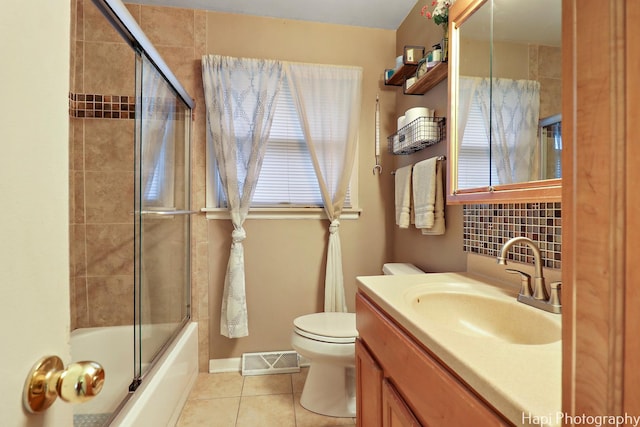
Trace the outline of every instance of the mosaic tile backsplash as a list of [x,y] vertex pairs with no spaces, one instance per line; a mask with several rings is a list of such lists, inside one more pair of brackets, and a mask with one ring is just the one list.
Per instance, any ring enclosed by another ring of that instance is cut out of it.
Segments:
[[69,93],[69,109],[71,117],[84,118],[100,118],[123,119],[135,119],[135,96],[127,96],[113,95]]
[[[463,212],[464,219],[463,230],[464,251],[492,257],[497,257],[504,243],[513,237],[524,236],[533,240],[540,248],[545,268],[561,269],[561,246],[562,240],[561,203],[512,203],[510,204],[490,204],[464,205]],[[517,262],[533,264],[533,258],[529,249],[523,245],[514,245],[509,252],[508,259]]]

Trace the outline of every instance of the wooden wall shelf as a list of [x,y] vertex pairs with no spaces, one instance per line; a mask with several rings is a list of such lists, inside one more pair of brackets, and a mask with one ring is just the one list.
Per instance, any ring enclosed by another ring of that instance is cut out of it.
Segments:
[[406,86],[406,78],[403,88],[403,93],[409,95],[422,95],[434,87],[448,76],[448,63],[444,62],[440,62],[432,68],[418,80],[408,88]]

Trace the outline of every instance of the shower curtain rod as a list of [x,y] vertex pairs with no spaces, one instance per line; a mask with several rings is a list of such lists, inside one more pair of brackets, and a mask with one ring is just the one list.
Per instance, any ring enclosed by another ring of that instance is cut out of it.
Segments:
[[177,93],[180,98],[193,110],[195,104],[193,100],[167,65],[124,5],[120,0],[93,0],[93,2],[106,18],[129,44],[132,48],[142,50]]

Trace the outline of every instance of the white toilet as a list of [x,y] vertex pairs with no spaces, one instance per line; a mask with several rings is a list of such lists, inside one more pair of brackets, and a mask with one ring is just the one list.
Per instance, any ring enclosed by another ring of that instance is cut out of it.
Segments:
[[[355,384],[355,342],[357,335],[355,313],[322,312],[301,316],[294,320],[294,331],[292,335],[292,347],[302,356],[310,361],[310,367],[304,386],[300,402],[303,407],[318,414],[337,417],[356,417]],[[383,265],[383,273],[387,275],[420,274],[425,273],[412,264],[398,263],[389,263]]]

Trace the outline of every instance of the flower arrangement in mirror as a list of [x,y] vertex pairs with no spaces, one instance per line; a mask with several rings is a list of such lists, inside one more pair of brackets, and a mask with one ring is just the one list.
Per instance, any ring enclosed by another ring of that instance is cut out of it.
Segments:
[[448,28],[449,8],[456,0],[433,0],[431,4],[433,10],[429,12],[429,6],[425,5],[421,10],[421,15],[428,19],[432,19],[435,24],[442,26],[443,30],[442,51],[442,61],[446,62],[448,58]]

